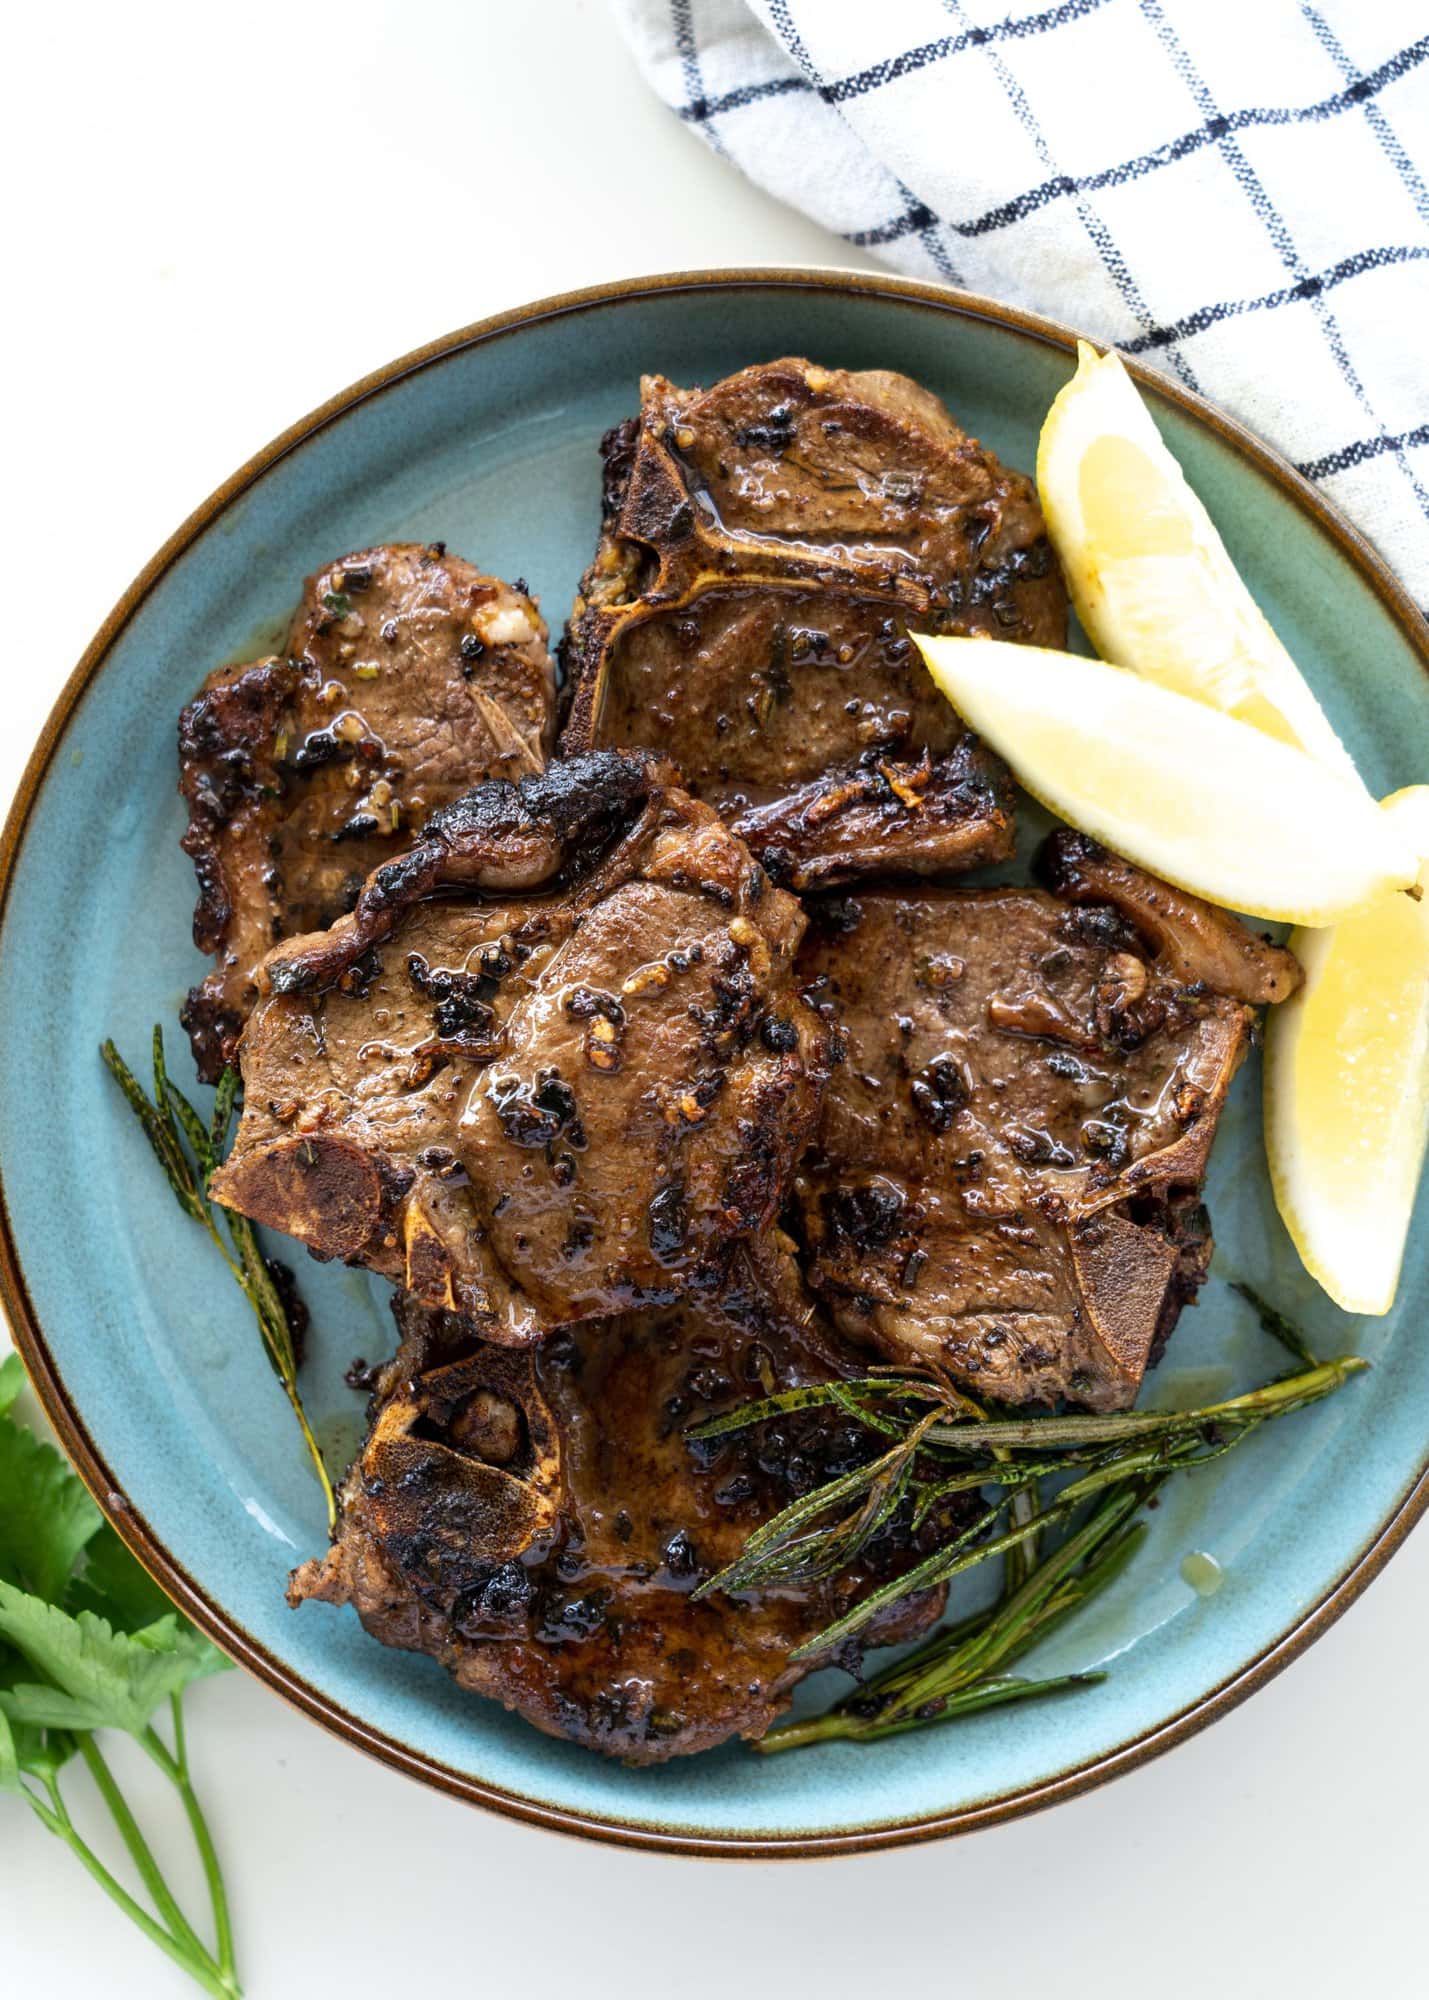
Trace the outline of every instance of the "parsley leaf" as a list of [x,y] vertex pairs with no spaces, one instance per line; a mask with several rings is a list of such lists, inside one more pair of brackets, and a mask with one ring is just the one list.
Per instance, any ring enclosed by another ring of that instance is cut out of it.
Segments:
[[43,1730],[24,1724],[12,1724],[0,1713],[0,1792],[9,1791],[25,1794],[20,1781],[22,1774],[38,1777],[44,1783],[52,1783],[60,1770],[77,1753],[77,1739],[67,1731]]
[[[22,1799],[44,1828],[70,1848],[93,1878],[147,1937],[216,2000],[236,2000],[239,1993],[226,1895],[213,1842],[191,1780],[178,1701],[188,1683],[230,1664],[170,1603],[133,1558],[59,1453],[19,1425],[10,1412],[24,1377],[14,1356],[0,1364],[0,1792]],[[216,1941],[212,1950],[201,1940],[175,1898],[92,1732],[117,1728],[134,1737],[180,1795],[208,1887]],[[75,1825],[59,1783],[60,1772],[77,1756],[88,1770],[154,1909],[151,1915],[95,1854]],[[167,1703],[174,1723],[172,1748],[160,1735],[152,1718]]]
[[20,1768],[14,1735],[6,1718],[0,1714],[0,1791],[16,1792],[20,1790]]
[[0,1580],[0,1632],[47,1684],[27,1682],[0,1689],[0,1710],[11,1719],[39,1726],[86,1730],[110,1727],[141,1736],[156,1708],[193,1680],[224,1668],[224,1655],[172,1612],[132,1636],[115,1631],[106,1619],[86,1610],[74,1616]]
[[24,1370],[17,1354],[9,1353],[0,1364],[0,1415],[4,1415],[15,1401],[25,1381]]
[[48,1601],[59,1600],[78,1557],[103,1520],[91,1497],[58,1452],[12,1422],[0,1423],[0,1577]]
[[130,1553],[116,1531],[106,1521],[86,1546],[82,1571],[72,1579],[64,1604],[70,1611],[93,1610],[120,1630],[131,1633],[158,1620],[174,1609],[162,1590]]

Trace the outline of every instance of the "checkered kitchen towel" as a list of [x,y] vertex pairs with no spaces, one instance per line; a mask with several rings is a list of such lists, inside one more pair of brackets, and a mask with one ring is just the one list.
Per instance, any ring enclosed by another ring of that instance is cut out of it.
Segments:
[[1072,0],[1026,9],[1002,0],[613,0],[645,76],[685,123],[759,185],[902,270],[1040,310],[1166,370],[1228,408],[1320,483],[1380,547],[1423,605],[1429,593],[1429,0]]

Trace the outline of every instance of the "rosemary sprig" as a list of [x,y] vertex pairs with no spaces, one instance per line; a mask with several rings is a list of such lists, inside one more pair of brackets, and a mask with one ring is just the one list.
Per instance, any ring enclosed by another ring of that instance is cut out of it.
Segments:
[[1159,1482],[1149,1480],[1107,1495],[1080,1529],[1020,1582],[1009,1582],[997,1604],[934,1636],[852,1691],[824,1715],[777,1724],[756,1746],[763,1755],[839,1738],[868,1741],[955,1719],[981,1709],[1095,1685],[1106,1677],[1097,1671],[1029,1681],[1006,1671],[1056,1625],[1104,1591],[1121,1572],[1144,1536],[1144,1524],[1131,1519]]
[[[1186,1412],[1133,1412],[1094,1416],[976,1419],[938,1385],[871,1376],[848,1384],[850,1402],[821,1391],[795,1390],[727,1414],[689,1433],[696,1440],[718,1437],[787,1410],[808,1408],[821,1401],[853,1410],[867,1406],[880,1420],[874,1428],[902,1433],[881,1457],[798,1499],[753,1532],[736,1561],[701,1585],[698,1596],[830,1574],[826,1551],[836,1547],[842,1559],[832,1567],[848,1567],[895,1511],[881,1504],[896,1485],[900,1498],[912,1490],[916,1515],[925,1519],[937,1500],[953,1492],[1001,1488],[991,1515],[1011,1510],[1014,1525],[994,1541],[984,1541],[962,1562],[966,1533],[866,1599],[844,1619],[809,1642],[811,1652],[859,1629],[880,1611],[912,1591],[930,1587],[957,1570],[1030,1540],[1107,1484],[1211,1458],[1265,1421],[1319,1401],[1368,1363],[1349,1355],[1267,1384],[1240,1397]],[[1046,1507],[1016,1497],[1043,1478],[1078,1468],[1082,1475]],[[969,1534],[981,1534],[989,1524],[986,1516]]]
[[[894,1442],[868,1463],[795,1500],[751,1535],[736,1561],[701,1585],[698,1595],[822,1578],[848,1568],[901,1509],[916,1529],[932,1519],[940,1502],[957,1493],[981,1493],[985,1511],[918,1562],[874,1590],[797,1650],[795,1660],[823,1654],[853,1638],[889,1607],[1000,1555],[1004,1564],[1004,1593],[995,1608],[933,1638],[839,1703],[827,1716],[777,1727],[759,1745],[766,1753],[839,1735],[860,1740],[1087,1683],[1087,1675],[1040,1682],[1009,1677],[1007,1668],[1057,1622],[1107,1587],[1137,1546],[1144,1530],[1132,1517],[1173,1471],[1205,1464],[1233,1449],[1263,1423],[1312,1405],[1369,1365],[1356,1355],[1321,1363],[1277,1328],[1271,1328],[1308,1366],[1237,1397],[1193,1410],[1062,1417],[991,1417],[966,1397],[930,1382],[883,1374],[762,1399],[701,1425],[691,1437],[717,1438],[791,1410],[835,1406]],[[1045,1498],[1043,1481],[1063,1481]]]
[[230,1211],[216,1209],[208,1197],[209,1182],[224,1156],[232,1123],[239,1084],[238,1072],[229,1067],[217,1086],[211,1118],[207,1124],[167,1074],[161,1027],[153,1031],[153,1097],[152,1102],[109,1039],[101,1045],[101,1056],[139,1121],[182,1210],[205,1230],[253,1309],[268,1357],[291,1405],[323,1491],[330,1529],[336,1525],[336,1506],[331,1482],[305,1413],[297,1384],[298,1356],[288,1311],[250,1221]]

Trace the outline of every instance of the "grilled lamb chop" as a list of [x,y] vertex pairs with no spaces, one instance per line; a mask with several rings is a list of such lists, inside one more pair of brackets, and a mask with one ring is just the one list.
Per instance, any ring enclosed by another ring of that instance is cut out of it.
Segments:
[[551,1326],[675,1297],[688,1286],[714,1283],[735,1240],[771,1222],[815,1122],[826,1069],[826,1030],[793,989],[793,959],[805,920],[709,808],[687,797],[654,758],[606,752],[561,763],[515,786],[491,780],[432,818],[416,848],[372,875],[352,913],[327,932],[278,946],[258,972],[265,991],[241,1044],[245,1107],[233,1152],[213,1183],[214,1198],[331,1256],[341,1256],[399,1280],[428,1304],[470,1315],[484,1339],[515,1344],[539,1340]]
[[962,432],[936,398],[904,377],[882,371],[847,373],[788,358],[741,371],[707,391],[678,389],[659,375],[643,380],[641,413],[605,438],[605,519],[600,545],[580,588],[565,642],[573,692],[561,743],[569,751],[655,743],[679,764],[690,791],[712,802],[778,879],[800,890],[881,872],[944,873],[1005,856],[1011,849],[1013,798],[1004,767],[969,736],[928,675],[907,630],[987,634],[1055,647],[1066,644],[1067,598],[1031,484]]
[[902,1364],[921,1364],[1004,1403],[1071,1401],[1097,1410],[1127,1407],[1210,1261],[1209,1228],[1196,1196],[1227,1089],[1247,1046],[1256,1005],[1285,997],[1299,981],[1294,960],[1221,913],[1149,877],[1075,833],[1054,834],[1041,857],[1046,889],[871,891],[818,906],[798,964],[820,1006],[842,1022],[848,1054],[831,1079],[818,1140],[799,1177],[809,1279],[844,1331]]
[[180,787],[191,817],[182,842],[199,876],[194,941],[219,963],[189,997],[184,1013],[201,1077],[213,1082],[229,1060],[256,993],[254,970],[276,940],[326,926],[345,911],[368,872],[411,839],[411,829],[484,776],[516,777],[545,767],[553,734],[554,678],[544,622],[525,592],[485,576],[438,545],[377,547],[346,557],[308,580],[283,655],[214,672],[179,720]]
[[[827,1660],[790,1664],[789,1653],[909,1560],[909,1536],[896,1526],[867,1549],[855,1574],[729,1601],[691,1602],[693,1588],[737,1554],[752,1529],[811,1485],[834,1477],[869,1455],[868,1432],[817,1412],[701,1446],[686,1441],[684,1430],[746,1395],[824,1380],[845,1371],[808,1329],[786,1319],[745,1256],[722,1296],[568,1330],[535,1351],[483,1345],[469,1323],[399,1295],[394,1305],[403,1344],[379,1381],[367,1440],[342,1492],[340,1525],[331,1551],[295,1572],[289,1599],[352,1604],[368,1631],[387,1644],[433,1654],[465,1687],[496,1699],[548,1732],[640,1764],[658,1762],[767,1729],[798,1679]],[[944,1593],[935,1590],[896,1606],[869,1629],[868,1644],[914,1637],[938,1616]]]

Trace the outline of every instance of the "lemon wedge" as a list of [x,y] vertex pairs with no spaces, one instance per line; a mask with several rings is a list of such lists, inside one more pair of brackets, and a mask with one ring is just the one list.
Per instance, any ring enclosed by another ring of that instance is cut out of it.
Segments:
[[916,638],[934,681],[971,727],[1000,752],[1027,790],[1060,816],[1175,885],[1247,914],[1315,927],[1328,925],[1418,878],[1419,859],[1392,819],[1365,792],[1317,759],[1192,698],[1108,664],[1051,650],[982,638]]
[[[1348,1312],[1382,1316],[1393,1305],[1429,1130],[1429,898],[1392,895],[1328,930],[1296,932],[1289,941],[1306,974],[1302,990],[1273,1012],[1268,1023],[1265,1083],[1266,1134],[1272,1184],[1279,1211],[1306,1267],[1333,1300]],[[1385,816],[1414,841],[1425,863],[1422,880],[1429,889],[1429,787],[1415,787],[1385,801]]]
[[1037,465],[1038,487],[1050,534],[1066,575],[1079,618],[1102,658],[1217,708],[1319,758],[1358,784],[1354,763],[1292,659],[1251,596],[1212,521],[1165,444],[1120,358],[1080,342],[1078,372],[1056,397],[1042,428]]

